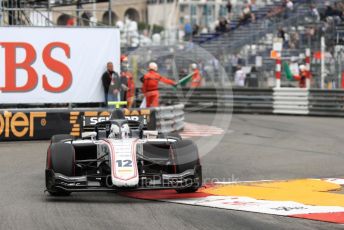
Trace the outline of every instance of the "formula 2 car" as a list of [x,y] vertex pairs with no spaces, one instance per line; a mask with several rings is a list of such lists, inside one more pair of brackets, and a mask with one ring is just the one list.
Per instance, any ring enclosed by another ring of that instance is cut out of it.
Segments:
[[153,130],[147,130],[141,122],[126,120],[121,110],[115,110],[111,115],[109,120],[97,123],[93,132],[83,133],[81,139],[76,139],[72,136],[63,134],[53,136],[47,152],[47,157],[45,175],[46,189],[52,196],[68,195],[72,192],[101,191],[113,191],[153,189],[174,189],[180,193],[195,192],[202,184],[202,170],[196,145],[190,140],[184,140],[177,134],[171,134],[163,135]]

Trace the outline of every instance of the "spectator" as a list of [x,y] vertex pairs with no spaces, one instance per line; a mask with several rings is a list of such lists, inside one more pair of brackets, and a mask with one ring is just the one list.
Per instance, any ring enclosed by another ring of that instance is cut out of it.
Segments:
[[196,24],[193,25],[192,34],[193,36],[197,35],[199,32],[199,26]]
[[254,21],[255,16],[253,15],[251,11],[250,6],[251,5],[247,4],[246,5],[243,9],[240,19],[238,26],[244,25],[248,23],[249,23],[250,20]]
[[289,15],[293,12],[294,8],[294,5],[292,1],[290,0],[285,0],[285,7],[284,14],[284,18],[287,18],[291,16]]
[[256,4],[256,0],[251,0],[250,8],[251,10],[252,21],[255,21],[256,19],[256,15],[255,17],[257,10],[258,12],[258,8]]
[[221,18],[218,26],[218,30],[216,31],[223,33],[227,32],[228,30],[228,22],[225,18]]
[[105,108],[108,104],[108,100],[114,101],[118,101],[119,99],[118,94],[119,96],[120,90],[120,79],[118,75],[113,69],[113,64],[112,62],[108,62],[107,65],[107,69],[102,76],[102,82],[104,90],[105,102]]
[[236,86],[243,87],[245,86],[245,83],[246,75],[242,69],[240,65],[239,67],[238,65],[237,70],[235,73],[235,82],[234,82]]
[[121,55],[121,77],[122,89],[123,89],[121,97],[122,97],[122,101],[127,101],[127,108],[131,108],[133,105],[135,97],[135,83],[133,77],[133,75],[129,69],[128,57],[124,55]]
[[310,7],[311,11],[312,18],[313,18],[315,22],[319,22],[320,20],[320,14],[318,10],[314,4],[313,3]]
[[209,31],[207,27],[203,27],[201,31],[201,33],[208,33]]
[[292,1],[290,0],[286,0],[286,7],[288,11],[293,11],[294,9],[294,5]]
[[247,85],[249,87],[258,87],[259,83],[258,85],[258,72],[255,66],[254,65],[251,69],[251,71],[248,75],[245,80],[246,83],[244,84]]
[[198,68],[196,63],[194,63],[190,65],[191,69],[192,73],[193,73],[190,87],[193,88],[197,88],[201,86],[202,84],[202,78],[200,74],[200,70]]
[[283,47],[288,48],[289,44],[289,36],[285,31],[283,28],[280,28],[278,32],[278,35],[277,36],[283,40]]
[[231,14],[232,9],[232,5],[231,0],[228,0],[227,4],[226,5],[227,10],[228,14]]
[[252,12],[256,12],[258,9],[257,5],[256,4],[256,0],[251,0],[251,2],[250,7]]
[[307,37],[309,37],[311,39],[315,36],[316,32],[316,29],[313,27],[309,27],[306,29],[306,33]]
[[341,18],[341,20],[344,20],[343,13],[340,9],[336,9],[331,6],[329,2],[327,2],[325,3],[326,7],[325,14],[325,18],[330,17],[336,17],[336,16]]
[[231,19],[231,14],[233,6],[231,2],[231,0],[228,0],[227,4],[226,5],[227,10],[228,14],[228,19]]
[[276,17],[280,15],[281,15],[284,10],[284,7],[282,6],[278,6],[274,7],[267,15],[267,18],[270,19],[274,17]]
[[337,2],[337,5],[338,9],[342,11],[343,13],[344,11],[344,2]]
[[286,39],[285,36],[285,32],[283,28],[280,28],[278,32],[278,37],[283,39],[283,41],[284,43]]
[[299,70],[300,68],[300,71],[299,76],[296,76],[295,79],[299,81],[299,88],[306,88],[306,84],[307,72],[305,65],[300,65]]
[[232,73],[234,74],[237,70],[237,69],[239,62],[239,58],[238,54],[234,54],[231,58]]
[[289,47],[293,49],[298,48],[299,40],[300,42],[300,37],[297,31],[296,30],[295,28],[290,34],[289,45]]
[[184,26],[184,31],[185,35],[184,39],[185,37],[185,41],[190,41],[192,34],[193,30],[191,25],[188,21]]

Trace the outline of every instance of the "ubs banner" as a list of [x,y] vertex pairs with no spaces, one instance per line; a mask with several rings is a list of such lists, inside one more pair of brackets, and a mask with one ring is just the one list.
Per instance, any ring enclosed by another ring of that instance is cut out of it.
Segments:
[[17,27],[2,27],[0,30],[0,104],[61,103],[78,103],[103,102],[104,98],[101,77],[106,68],[106,64],[110,61],[114,63],[114,69],[119,73],[120,37],[118,29],[112,28],[51,28],[47,27],[43,28]]
[[[97,110],[73,111],[68,110],[34,111],[26,111],[0,111],[0,141],[40,140],[47,140],[51,138],[51,136],[58,134],[69,134],[77,137],[81,136],[82,131],[89,131],[93,129],[94,125],[98,122],[104,121],[109,119],[110,112],[108,111]],[[126,119],[139,121],[147,124],[149,129],[156,129],[156,124],[155,116],[154,112],[148,109],[131,109],[129,110],[125,109],[124,112]]]

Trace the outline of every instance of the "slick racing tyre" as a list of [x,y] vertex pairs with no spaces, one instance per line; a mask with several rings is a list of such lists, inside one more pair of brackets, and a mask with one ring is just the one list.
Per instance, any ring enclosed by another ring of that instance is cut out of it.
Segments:
[[64,140],[70,140],[70,139],[74,140],[74,137],[68,134],[57,134],[59,135],[55,135],[51,137],[51,143],[56,143],[60,142]]
[[65,191],[54,187],[55,186],[52,173],[59,173],[68,177],[74,176],[75,172],[75,152],[74,148],[71,144],[61,143],[53,143],[50,147],[47,157],[47,169],[51,169],[46,171],[46,188],[50,195],[57,196],[65,196],[70,195],[70,192]]
[[173,144],[173,150],[175,158],[177,169],[177,173],[182,173],[189,169],[195,170],[194,176],[187,178],[188,183],[184,188],[180,188],[176,189],[177,192],[182,193],[187,193],[196,192],[202,184],[202,174],[199,156],[198,153],[198,149],[196,145],[190,140],[180,140]]

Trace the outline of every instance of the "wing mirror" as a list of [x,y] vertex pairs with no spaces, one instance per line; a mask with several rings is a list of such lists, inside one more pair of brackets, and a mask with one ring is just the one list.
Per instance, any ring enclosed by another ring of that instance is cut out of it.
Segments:
[[91,139],[92,141],[96,138],[97,134],[97,132],[83,132],[82,135],[82,139],[92,138]]
[[144,130],[143,132],[143,136],[147,138],[148,139],[156,139],[158,135],[158,131]]

